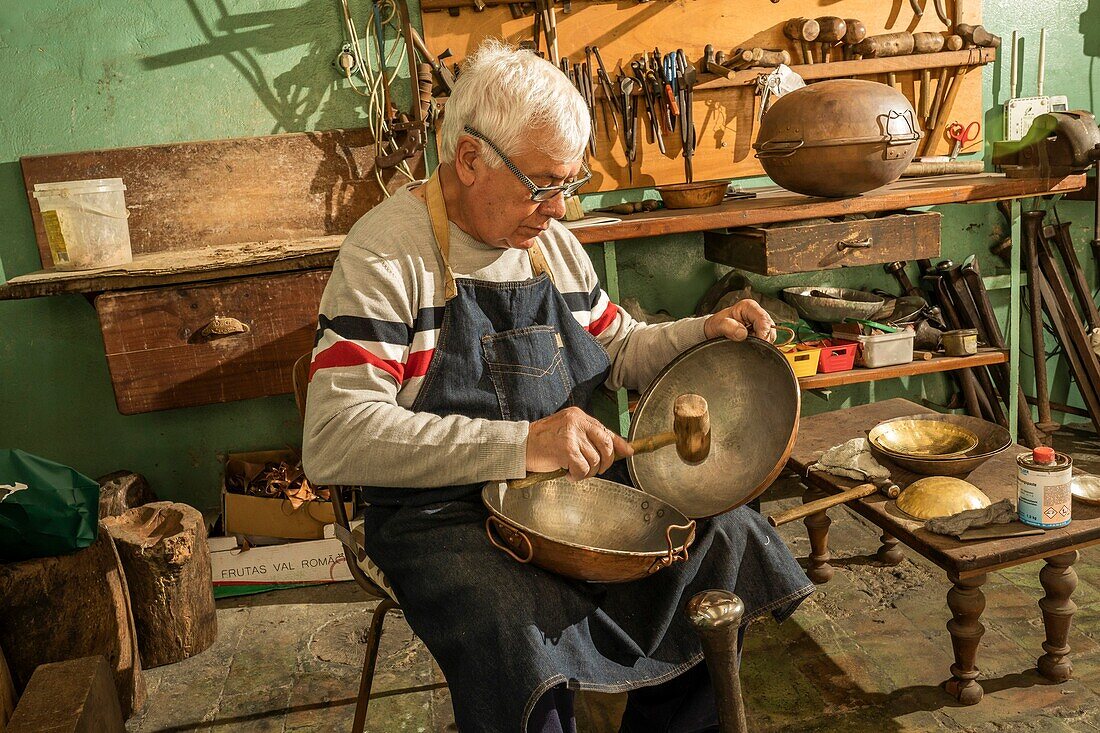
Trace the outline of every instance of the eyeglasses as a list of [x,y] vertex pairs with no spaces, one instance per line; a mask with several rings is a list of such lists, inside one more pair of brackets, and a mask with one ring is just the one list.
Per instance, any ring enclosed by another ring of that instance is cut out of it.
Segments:
[[574,196],[591,178],[592,174],[587,165],[581,160],[582,170],[581,177],[560,185],[539,187],[529,177],[522,173],[516,165],[489,139],[468,125],[463,130],[468,134],[484,142],[498,155],[509,170],[531,193],[531,200],[535,202],[545,202],[560,194],[567,198]]

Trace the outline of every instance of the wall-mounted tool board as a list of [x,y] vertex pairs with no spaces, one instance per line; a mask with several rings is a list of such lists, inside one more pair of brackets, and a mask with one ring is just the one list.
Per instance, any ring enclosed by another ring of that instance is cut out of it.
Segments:
[[[613,78],[617,67],[658,46],[664,54],[680,47],[701,72],[703,49],[709,43],[728,53],[738,47],[785,48],[797,59],[797,49],[782,34],[782,24],[794,17],[814,18],[827,15],[863,20],[870,34],[903,31],[945,32],[929,0],[919,0],[927,12],[917,21],[908,0],[734,0],[667,0],[604,2],[573,0],[570,14],[556,7],[559,54],[573,62],[583,61],[585,45],[597,45]],[[697,91],[693,109],[697,139],[693,174],[696,181],[759,175],[763,173],[751,147],[756,133],[757,99],[751,87]],[[644,135],[644,125],[639,123],[639,142],[632,182],[628,174],[621,135],[611,141],[603,131],[606,112],[600,111],[597,152],[591,161],[594,177],[587,192],[675,183],[685,180],[678,134],[666,138],[667,153],[663,155]],[[531,39],[533,15],[513,20],[507,5],[491,5],[478,13],[470,6],[462,7],[457,18],[445,12],[423,12],[425,39],[435,54],[449,48],[459,62],[486,37],[501,37],[514,44]],[[965,122],[982,119],[982,74],[976,70],[966,75],[950,118]],[[916,100],[920,71],[898,72],[897,86],[911,101]],[[965,12],[965,22],[980,23],[980,0],[971,0]],[[945,154],[950,146],[942,139],[928,154]],[[955,2],[947,0],[948,16],[955,18]],[[979,150],[981,139],[968,144],[967,151]],[[933,90],[938,79],[938,70],[932,70]],[[886,82],[884,74],[865,78]],[[700,83],[715,77],[700,74]]]

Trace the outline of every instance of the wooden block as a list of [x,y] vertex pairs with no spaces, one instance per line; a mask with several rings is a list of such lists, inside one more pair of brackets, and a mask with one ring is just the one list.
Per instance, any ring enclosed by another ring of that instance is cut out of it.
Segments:
[[[95,299],[118,409],[124,415],[178,407],[216,403],[292,392],[290,370],[295,358],[311,350],[316,332],[319,301],[330,271],[326,270],[232,280],[193,286],[109,293]],[[216,317],[233,318],[247,330],[237,333],[203,335],[203,331]]]
[[144,706],[146,692],[125,576],[110,535],[101,527],[97,541],[89,547],[69,555],[0,564],[0,648],[4,649],[17,693],[25,689],[35,669],[43,664],[99,655],[105,657],[110,668],[124,718]]
[[7,723],[15,707],[17,699],[12,679],[5,659],[2,650],[0,650],[0,733],[4,733],[6,728]]
[[127,471],[118,471],[96,479],[101,486],[99,512],[99,518],[114,517],[122,514],[134,507],[158,501],[143,475]]
[[41,665],[34,672],[9,723],[7,733],[125,733],[125,728],[118,697],[106,659],[100,655]]
[[102,524],[114,539],[126,575],[143,667],[150,668],[181,661],[210,647],[217,636],[217,622],[211,580],[210,556],[202,514],[184,503],[156,502],[131,509],[120,516],[107,519]]
[[751,227],[720,233],[707,232],[704,236],[706,259],[764,275],[776,275],[935,257],[940,253],[940,213],[929,212],[916,214],[905,213],[874,219],[860,219],[852,221],[803,223],[765,228]]

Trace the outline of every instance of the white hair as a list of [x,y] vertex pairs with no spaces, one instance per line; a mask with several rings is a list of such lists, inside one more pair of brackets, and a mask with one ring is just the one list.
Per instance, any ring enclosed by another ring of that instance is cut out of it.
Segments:
[[[570,163],[580,159],[590,134],[589,112],[585,101],[563,73],[551,63],[526,50],[517,49],[497,39],[487,39],[466,59],[446,105],[443,120],[437,139],[441,163],[454,162],[457,142],[467,125],[489,139],[509,157],[535,148],[557,162]],[[480,139],[482,157],[490,167],[499,167],[503,161]]]

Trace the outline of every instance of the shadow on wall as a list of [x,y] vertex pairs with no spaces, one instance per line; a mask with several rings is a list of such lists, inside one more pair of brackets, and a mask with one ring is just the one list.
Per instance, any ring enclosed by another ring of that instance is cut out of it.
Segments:
[[[310,129],[328,129],[347,125],[349,107],[365,119],[364,98],[347,89],[334,100],[328,94],[338,88],[338,78],[333,70],[332,62],[344,41],[343,18],[334,0],[309,0],[297,7],[245,13],[231,13],[224,0],[185,0],[199,30],[206,39],[206,43],[143,58],[143,68],[151,71],[222,56],[240,73],[275,119],[272,133]],[[293,67],[271,79],[267,78],[261,56],[287,51],[300,46],[306,47],[304,53]]]
[[1089,68],[1089,109],[1095,109],[1094,77],[1096,73],[1097,57],[1100,57],[1100,0],[1088,0],[1088,5],[1080,16],[1079,31],[1082,35],[1083,47],[1083,55],[1090,57]]

